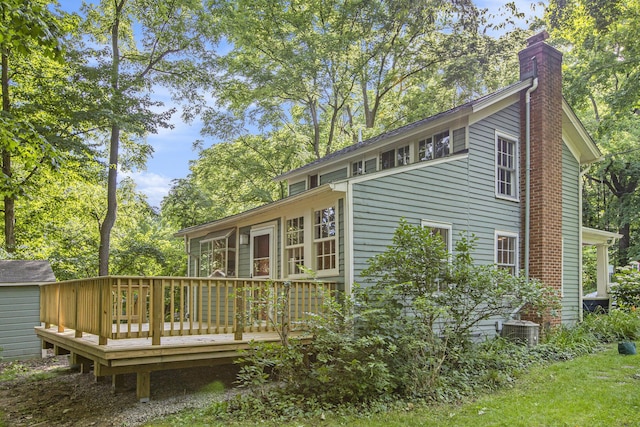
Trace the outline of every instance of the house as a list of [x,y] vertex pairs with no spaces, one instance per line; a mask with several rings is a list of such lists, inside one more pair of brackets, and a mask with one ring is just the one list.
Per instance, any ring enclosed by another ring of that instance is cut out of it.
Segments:
[[[529,39],[527,47],[519,53],[520,81],[496,92],[452,109],[347,147],[277,178],[288,183],[289,196],[273,203],[209,223],[183,229],[176,234],[184,238],[188,255],[188,274],[192,276],[224,275],[238,277],[293,279],[305,277],[305,269],[313,269],[318,278],[337,282],[339,289],[348,294],[354,283],[362,283],[361,273],[367,266],[367,260],[387,248],[401,217],[412,223],[430,227],[442,235],[450,251],[461,233],[473,233],[478,239],[474,258],[478,263],[493,264],[537,278],[562,292],[562,315],[543,320],[550,323],[574,323],[581,317],[581,255],[582,235],[580,174],[586,165],[599,160],[601,153],[562,96],[561,79],[562,54],[544,41],[548,35],[544,32]],[[606,240],[612,237],[602,232],[597,236]],[[492,323],[485,325],[487,331],[494,328]]]
[[34,326],[40,326],[40,285],[56,281],[55,276],[48,261],[0,260],[0,326],[0,357],[5,360],[33,358],[41,356],[41,342],[34,332]]

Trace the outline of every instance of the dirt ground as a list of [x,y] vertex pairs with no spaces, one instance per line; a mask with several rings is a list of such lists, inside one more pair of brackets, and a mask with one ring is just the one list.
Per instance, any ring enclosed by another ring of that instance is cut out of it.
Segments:
[[151,402],[139,403],[136,398],[136,374],[125,375],[123,388],[116,394],[112,393],[111,381],[96,381],[93,373],[83,374],[69,367],[67,355],[40,359],[16,362],[0,362],[0,377],[9,372],[18,372],[17,378],[0,381],[0,412],[4,415],[2,420],[7,427],[22,426],[137,426],[154,419],[175,413],[187,408],[204,407],[213,400],[219,400],[234,392],[233,387],[237,366],[224,366],[153,372],[151,376]]

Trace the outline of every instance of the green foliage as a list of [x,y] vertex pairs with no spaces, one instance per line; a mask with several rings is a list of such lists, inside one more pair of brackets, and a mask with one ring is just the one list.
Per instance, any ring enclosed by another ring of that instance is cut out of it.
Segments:
[[628,311],[633,310],[640,309],[640,271],[637,270],[637,264],[635,265],[618,268],[617,272],[614,277],[615,285],[612,285],[610,292],[614,302],[620,309]]
[[640,338],[640,314],[634,310],[630,311],[617,309],[612,309],[607,314],[599,313],[591,313],[585,316],[584,320],[580,327],[592,333],[600,342],[609,343],[628,340],[636,340]]

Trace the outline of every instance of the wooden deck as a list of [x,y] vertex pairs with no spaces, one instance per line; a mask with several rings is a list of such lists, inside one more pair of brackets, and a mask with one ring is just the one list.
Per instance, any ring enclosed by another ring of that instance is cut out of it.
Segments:
[[251,342],[279,342],[280,338],[273,325],[290,324],[290,336],[306,340],[311,339],[304,332],[306,318],[323,310],[323,300],[333,289],[333,285],[316,282],[280,282],[234,279],[158,278],[105,277],[76,281],[55,283],[41,287],[41,327],[36,327],[36,333],[43,343],[43,348],[53,348],[56,354],[70,354],[70,364],[79,365],[83,373],[89,373],[92,367],[96,379],[110,376],[114,390],[118,388],[123,374],[135,373],[137,377],[137,397],[143,403],[151,398],[150,372],[199,366],[211,366],[231,363],[244,350],[248,349]]

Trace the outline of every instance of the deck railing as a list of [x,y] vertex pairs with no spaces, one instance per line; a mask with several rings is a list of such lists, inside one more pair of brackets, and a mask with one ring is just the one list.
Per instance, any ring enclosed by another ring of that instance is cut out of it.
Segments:
[[105,345],[108,339],[151,337],[153,344],[159,344],[162,336],[220,334],[233,333],[236,339],[241,340],[243,332],[263,332],[275,331],[278,325],[284,325],[291,330],[303,328],[310,316],[322,312],[326,299],[335,289],[335,284],[312,281],[281,281],[225,278],[148,277],[107,276],[96,278],[67,281],[42,285],[40,289],[40,319],[47,328],[56,325],[61,333],[66,329],[73,329],[79,338],[84,333],[98,335],[100,344]]

